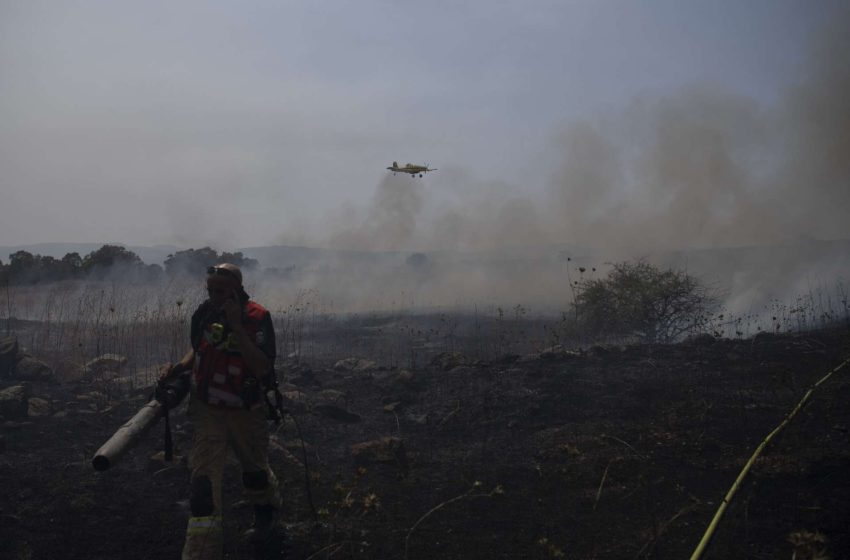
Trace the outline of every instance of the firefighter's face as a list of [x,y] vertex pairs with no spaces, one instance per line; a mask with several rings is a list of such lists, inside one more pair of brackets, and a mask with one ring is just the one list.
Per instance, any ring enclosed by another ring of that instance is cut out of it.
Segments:
[[238,281],[233,277],[225,275],[213,275],[207,277],[207,290],[209,297],[213,304],[218,305],[223,305],[226,300],[231,298],[235,298],[239,285]]

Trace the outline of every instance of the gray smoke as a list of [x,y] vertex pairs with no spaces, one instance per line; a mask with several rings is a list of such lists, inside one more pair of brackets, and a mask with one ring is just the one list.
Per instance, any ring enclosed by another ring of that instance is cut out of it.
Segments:
[[775,178],[778,197],[782,202],[790,227],[818,238],[846,238],[850,229],[847,211],[850,206],[850,35],[847,31],[850,20],[848,8],[842,18],[838,18],[819,36],[805,71],[806,79],[786,95],[776,134],[782,141],[781,151],[784,163]]
[[331,233],[329,244],[335,247],[345,249],[389,250],[408,248],[415,245],[416,226],[422,206],[422,196],[418,183],[405,176],[399,177],[387,174],[378,185],[371,204],[361,222],[357,209],[348,208],[337,218],[341,224]]
[[552,220],[562,238],[579,245],[602,249],[662,250],[755,244],[775,241],[779,230],[774,209],[761,203],[759,159],[763,152],[765,121],[757,106],[749,99],[704,89],[689,89],[663,99],[635,101],[615,123],[581,123],[568,128],[562,141],[566,155],[561,170],[552,183]]
[[[794,297],[801,288],[827,284],[850,274],[845,244],[811,246],[810,240],[850,239],[846,209],[850,207],[850,38],[850,11],[816,37],[800,80],[767,106],[717,86],[690,86],[662,97],[643,95],[617,112],[568,124],[552,140],[559,157],[548,185],[514,185],[476,180],[476,169],[449,164],[424,179],[386,174],[366,207],[348,206],[332,220],[331,233],[319,244],[339,248],[379,251],[428,251],[432,258],[428,270],[369,268],[358,273],[359,287],[347,286],[349,300],[379,301],[382,293],[414,290],[429,305],[473,300],[565,303],[571,298],[564,281],[564,255],[578,256],[603,271],[605,261],[646,257],[660,263],[687,267],[727,292],[729,305],[739,312],[777,298]],[[766,251],[711,252],[719,248],[774,247]],[[461,251],[460,257],[439,251]]]
[[[610,252],[638,252],[783,243],[801,238],[834,239],[850,237],[850,223],[843,210],[850,207],[850,36],[843,31],[850,26],[849,10],[813,43],[801,81],[782,94],[776,104],[764,107],[751,99],[716,87],[692,86],[663,97],[642,96],[617,113],[571,123],[554,140],[562,161],[553,169],[548,192],[519,198],[515,193],[533,191],[533,185],[485,184],[472,178],[473,171],[447,169],[440,178],[412,181],[408,176],[383,178],[368,209],[361,213],[362,222],[347,225],[332,234],[330,244],[363,249],[485,249],[562,244]],[[447,201],[433,192],[429,180],[455,192]]]
[[803,81],[784,93],[776,107],[763,107],[748,98],[709,88],[690,88],[663,99],[638,99],[613,122],[609,120],[574,124],[563,134],[564,163],[551,188],[557,214],[549,219],[560,222],[560,238],[579,244],[601,248],[638,247],[656,250],[772,244],[803,238],[834,239],[850,237],[850,223],[843,214],[850,205],[850,41],[837,25],[820,36],[810,55]]

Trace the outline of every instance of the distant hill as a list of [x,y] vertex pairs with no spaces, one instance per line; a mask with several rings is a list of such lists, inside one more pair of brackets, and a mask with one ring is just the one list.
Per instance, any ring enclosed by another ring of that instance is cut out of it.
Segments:
[[258,260],[262,268],[308,267],[320,263],[326,264],[330,263],[349,264],[355,262],[364,264],[369,263],[377,264],[406,258],[411,252],[388,251],[380,252],[329,249],[286,246],[264,246],[237,249],[246,257]]
[[[850,260],[850,240],[800,240],[775,245],[735,247],[723,247],[635,254],[632,258],[643,258],[677,267],[692,268],[702,271],[712,271],[717,268],[732,269],[753,267],[766,268],[782,268],[794,264],[802,265],[811,261],[824,261],[847,265]],[[415,251],[358,251],[286,246],[263,246],[237,249],[247,257],[257,259],[263,267],[303,266],[331,260],[339,262],[359,261],[388,262],[406,258]],[[597,261],[602,262],[627,259],[620,250],[609,254],[604,250],[578,249],[565,246],[537,247],[527,248],[513,248],[502,250],[460,251],[423,251],[428,257],[447,262],[465,262],[538,261],[570,256],[576,261]]]

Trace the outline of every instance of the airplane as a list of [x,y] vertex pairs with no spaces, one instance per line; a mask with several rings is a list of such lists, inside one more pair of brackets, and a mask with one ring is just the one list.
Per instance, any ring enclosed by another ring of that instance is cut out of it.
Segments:
[[416,165],[409,163],[400,167],[397,162],[394,161],[391,167],[387,167],[386,169],[394,172],[394,174],[398,172],[407,173],[413,176],[418,174],[420,178],[426,173],[430,171],[435,171],[438,169],[432,169],[428,168],[428,164],[423,165]]

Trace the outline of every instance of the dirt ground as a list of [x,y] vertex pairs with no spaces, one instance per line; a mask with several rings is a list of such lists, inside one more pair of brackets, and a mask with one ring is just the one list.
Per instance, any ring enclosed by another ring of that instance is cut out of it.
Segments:
[[[762,335],[746,340],[716,340],[706,337],[670,346],[594,347],[586,351],[504,356],[486,363],[447,353],[416,369],[349,364],[336,369],[287,364],[284,390],[306,446],[307,466],[305,471],[299,433],[291,418],[272,433],[272,465],[285,485],[282,557],[305,559],[533,558],[620,559],[689,557],[740,469],[765,436],[782,421],[812,383],[850,356],[850,332],[837,329],[803,334]],[[167,465],[152,456],[162,448],[162,423],[114,468],[98,474],[91,466],[92,453],[147,400],[147,391],[85,409],[77,397],[88,388],[70,384],[35,385],[32,392],[52,403],[53,414],[3,424],[0,453],[0,556],[4,559],[122,559],[179,558],[187,516],[188,472],[185,464]],[[821,386],[804,409],[764,451],[728,509],[703,558],[792,558],[790,535],[811,542],[817,532],[828,540],[818,544],[836,558],[850,558],[850,365]],[[241,501],[239,469],[234,463],[226,474],[226,558],[250,558],[238,535],[250,524],[251,508]],[[177,454],[186,454],[191,431],[182,409],[173,416]],[[797,558],[813,558],[799,546]]]

